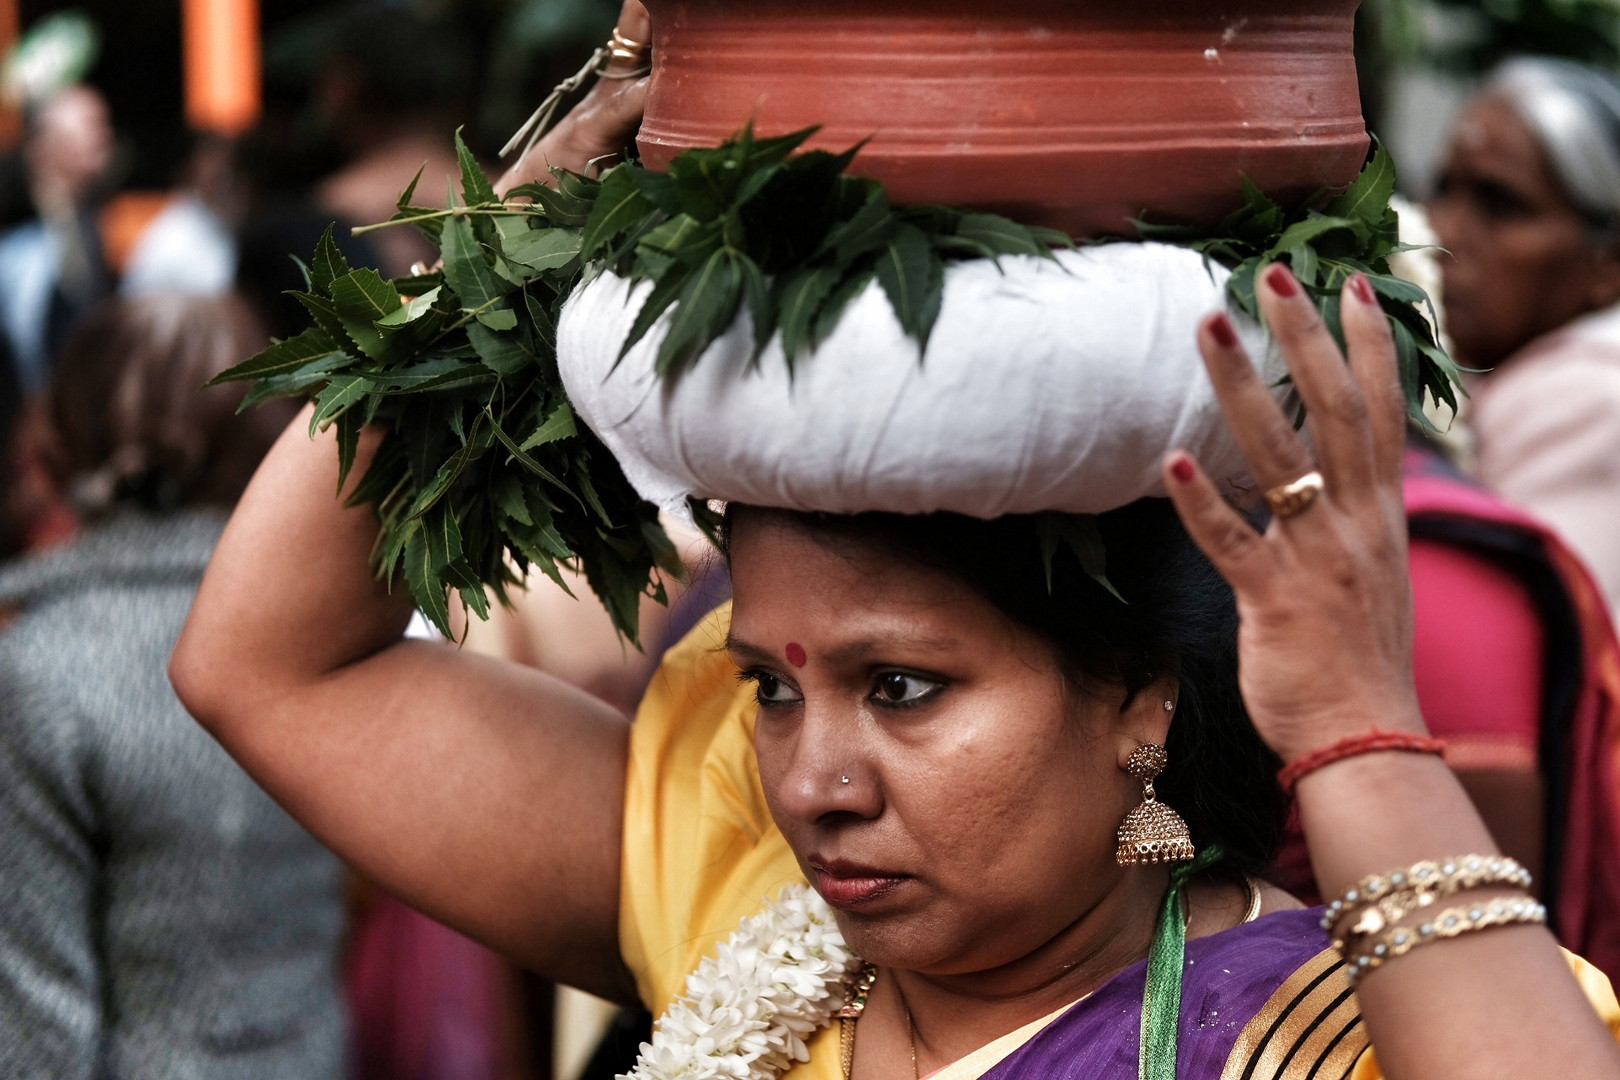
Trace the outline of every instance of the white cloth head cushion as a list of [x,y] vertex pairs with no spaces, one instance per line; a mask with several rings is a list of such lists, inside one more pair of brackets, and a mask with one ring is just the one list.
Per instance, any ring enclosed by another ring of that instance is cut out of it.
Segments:
[[[923,362],[875,282],[850,304],[834,331],[788,375],[778,338],[765,350],[757,370],[747,374],[753,336],[746,313],[672,386],[654,376],[662,324],[614,365],[649,286],[606,274],[577,291],[563,312],[559,334],[560,369],[577,412],[614,453],[640,495],[684,519],[687,496],[809,511],[957,512],[981,518],[1041,511],[1102,512],[1163,491],[1158,468],[1167,451],[1185,447],[1231,492],[1247,485],[1247,469],[1224,423],[1196,346],[1196,323],[1224,305],[1227,272],[1188,250],[1165,245],[1120,243],[1059,253],[1056,262],[1024,256],[949,265],[941,312]],[[1269,385],[1286,372],[1260,327],[1240,317],[1234,320]]]

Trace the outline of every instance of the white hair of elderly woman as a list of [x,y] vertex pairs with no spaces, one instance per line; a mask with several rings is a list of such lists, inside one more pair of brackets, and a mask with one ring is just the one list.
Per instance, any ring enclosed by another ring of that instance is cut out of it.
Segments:
[[1543,148],[1556,175],[1569,197],[1583,213],[1610,227],[1620,218],[1620,81],[1597,68],[1567,60],[1542,57],[1522,57],[1504,62],[1487,81],[1484,91],[1507,102],[1529,126]]

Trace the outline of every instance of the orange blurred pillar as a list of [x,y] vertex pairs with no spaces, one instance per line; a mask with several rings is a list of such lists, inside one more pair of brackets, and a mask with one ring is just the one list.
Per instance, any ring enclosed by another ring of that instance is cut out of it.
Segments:
[[[20,29],[19,0],[0,0],[0,60],[7,56],[19,41]],[[0,150],[8,147],[21,135],[21,116],[17,107],[9,101],[0,101]]]
[[260,33],[258,0],[184,0],[183,8],[187,120],[194,128],[234,135],[248,130],[258,118],[261,106]]

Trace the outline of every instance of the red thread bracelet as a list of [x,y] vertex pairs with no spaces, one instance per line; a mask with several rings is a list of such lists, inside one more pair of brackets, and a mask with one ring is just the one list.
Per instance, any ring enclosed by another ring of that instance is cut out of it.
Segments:
[[1311,752],[1285,766],[1276,776],[1286,794],[1292,795],[1298,782],[1305,776],[1326,766],[1349,758],[1369,753],[1392,750],[1440,755],[1444,755],[1447,743],[1440,739],[1408,732],[1387,732],[1375,728],[1365,733],[1345,738],[1328,746]]

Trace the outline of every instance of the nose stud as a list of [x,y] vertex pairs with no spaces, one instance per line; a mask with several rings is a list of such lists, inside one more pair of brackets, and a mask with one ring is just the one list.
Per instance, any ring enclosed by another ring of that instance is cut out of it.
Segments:
[[1168,712],[1173,712],[1175,707],[1173,700],[1166,700],[1164,703],[1164,709]]
[[841,775],[840,780],[841,784],[847,785],[851,783],[851,778],[846,775]]

